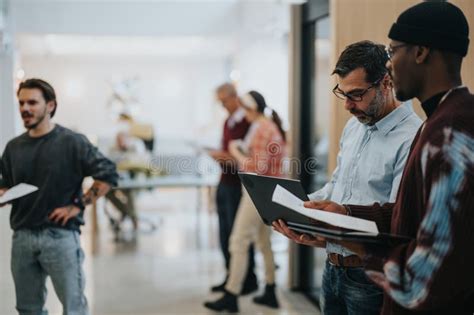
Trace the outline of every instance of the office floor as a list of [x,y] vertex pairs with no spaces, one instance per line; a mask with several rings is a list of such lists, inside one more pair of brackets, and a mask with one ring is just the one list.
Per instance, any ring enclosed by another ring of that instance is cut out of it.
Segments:
[[[83,229],[82,244],[87,257],[84,266],[87,279],[86,293],[93,315],[211,314],[211,312],[202,307],[203,301],[218,298],[219,294],[209,294],[209,287],[223,280],[222,260],[218,248],[216,212],[208,209],[213,207],[212,203],[208,206],[207,194],[202,192],[203,206],[198,214],[196,207],[197,193],[192,189],[163,189],[155,192],[141,192],[137,199],[141,217],[158,224],[158,229],[154,232],[150,232],[146,225],[142,226],[136,242],[115,243],[106,218],[103,212],[99,212],[100,233],[95,240],[92,236],[90,224]],[[307,301],[303,295],[289,291],[286,286],[288,273],[287,254],[287,241],[281,236],[273,234],[273,247],[279,267],[277,274],[278,293],[281,304],[280,310],[273,310],[252,304],[250,296],[239,299],[241,314],[288,315],[319,314],[315,307]],[[14,307],[14,289],[9,269],[11,236],[8,220],[9,208],[0,208],[0,315],[16,314]],[[47,307],[51,315],[61,314],[61,307],[49,282]],[[260,268],[263,264],[259,253],[257,263]],[[125,238],[132,236],[125,233]],[[262,280],[261,269],[259,275]]]

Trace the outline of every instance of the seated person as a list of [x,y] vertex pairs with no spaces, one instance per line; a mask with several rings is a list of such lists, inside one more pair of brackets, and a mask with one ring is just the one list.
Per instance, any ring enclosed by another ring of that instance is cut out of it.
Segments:
[[[132,178],[136,172],[144,171],[148,171],[149,158],[143,142],[139,139],[131,136],[123,132],[117,134],[115,145],[109,150],[109,158],[117,164],[117,169],[120,171],[126,171],[131,173]],[[105,196],[121,214],[120,222],[124,221],[127,217],[131,219],[133,226],[133,230],[136,231],[138,227],[138,220],[135,207],[133,191],[129,189],[113,189]]]

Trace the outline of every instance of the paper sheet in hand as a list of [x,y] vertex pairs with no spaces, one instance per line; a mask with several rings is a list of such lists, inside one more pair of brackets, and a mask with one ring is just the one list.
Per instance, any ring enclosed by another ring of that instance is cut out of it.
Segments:
[[335,226],[347,229],[371,233],[378,234],[378,230],[375,222],[371,221],[339,214],[337,214],[325,211],[305,208],[303,201],[284,188],[277,184],[272,197],[272,201],[295,211],[301,214],[316,220]]
[[6,203],[15,199],[22,197],[31,193],[39,189],[38,188],[38,187],[31,185],[23,183],[21,183],[7,190],[4,195],[0,197],[0,203]]

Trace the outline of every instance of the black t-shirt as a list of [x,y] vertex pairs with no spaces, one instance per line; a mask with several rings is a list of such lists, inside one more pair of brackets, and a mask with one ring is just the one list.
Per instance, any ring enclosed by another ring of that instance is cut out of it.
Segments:
[[[83,136],[57,124],[52,131],[42,137],[34,138],[25,133],[11,140],[7,145],[0,161],[0,169],[2,176],[0,180],[0,187],[11,187],[21,183],[26,183],[39,187],[37,191],[13,201],[10,222],[12,230],[27,229],[37,229],[57,225],[49,220],[48,216],[54,209],[72,204],[82,196],[82,183],[84,178],[89,176],[116,186],[118,177],[114,163],[106,158]],[[83,210],[79,216],[69,220],[65,228],[79,230],[79,226],[84,224]]]

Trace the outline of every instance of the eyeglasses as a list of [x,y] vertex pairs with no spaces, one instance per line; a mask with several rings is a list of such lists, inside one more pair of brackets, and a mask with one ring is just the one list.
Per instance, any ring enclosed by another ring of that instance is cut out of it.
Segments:
[[390,45],[385,47],[385,50],[387,54],[387,56],[389,60],[392,59],[397,49],[407,46],[409,46],[409,44],[401,44],[394,46],[390,46]]
[[381,82],[383,78],[381,78],[376,81],[369,86],[369,87],[364,90],[352,93],[347,93],[347,94],[339,89],[339,85],[337,84],[332,91],[336,96],[337,97],[342,100],[347,100],[347,99],[354,102],[359,102],[363,100],[363,96],[371,89],[376,86]]

